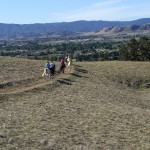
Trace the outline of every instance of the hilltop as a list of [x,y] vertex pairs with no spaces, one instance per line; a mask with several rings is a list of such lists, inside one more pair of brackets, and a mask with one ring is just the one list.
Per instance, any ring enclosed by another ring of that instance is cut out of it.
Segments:
[[[102,62],[76,62],[72,67],[72,72],[67,72],[62,76],[56,78],[48,84],[25,91],[15,93],[5,94],[0,93],[0,108],[1,112],[0,137],[0,141],[1,149],[48,149],[55,149],[59,150],[64,149],[68,150],[73,149],[81,149],[85,150],[90,149],[94,150],[99,149],[150,149],[150,144],[149,142],[150,138],[149,134],[150,128],[150,96],[149,89],[146,89],[145,83],[148,87],[150,80],[150,62],[134,62],[104,61]],[[37,79],[41,74],[39,68],[35,68],[36,64],[40,65],[45,62],[22,59],[13,59],[7,58],[5,59],[0,59],[1,68],[3,65],[3,74],[0,74],[0,77],[7,82],[9,76],[9,82],[14,82],[30,76]],[[14,70],[10,77],[9,72]],[[20,64],[17,69],[15,64],[19,64]],[[8,64],[14,64],[12,66]]]

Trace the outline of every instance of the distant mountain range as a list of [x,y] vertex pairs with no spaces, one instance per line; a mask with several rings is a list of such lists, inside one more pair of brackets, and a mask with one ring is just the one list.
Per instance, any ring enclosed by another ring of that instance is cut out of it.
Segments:
[[[46,34],[63,33],[68,35],[69,34],[80,32],[87,32],[96,31],[100,31],[100,29],[104,29],[103,30],[110,27],[114,27],[109,29],[111,29],[113,33],[119,30],[123,30],[123,28],[117,28],[119,27],[123,27],[130,26],[136,29],[136,28],[140,28],[142,25],[150,23],[150,18],[142,18],[144,19],[140,19],[132,21],[92,21],[81,21],[69,22],[55,23],[37,24],[22,24],[24,25],[18,24],[6,24],[0,23],[0,36],[9,35],[13,35],[20,34],[18,35],[25,34],[32,34],[30,33],[38,34],[42,34],[40,33]],[[126,28],[126,30],[131,30],[127,28]],[[143,28],[145,28],[144,26]]]

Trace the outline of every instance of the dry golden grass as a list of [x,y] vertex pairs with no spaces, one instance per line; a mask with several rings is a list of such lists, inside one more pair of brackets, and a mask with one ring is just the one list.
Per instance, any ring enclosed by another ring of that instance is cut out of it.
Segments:
[[[100,75],[105,77],[109,80],[126,85],[130,87],[138,88],[139,87],[143,84],[146,83],[150,83],[150,62],[129,62],[119,61],[121,62],[115,61],[109,62],[101,62],[95,63],[97,62],[91,63],[90,62],[90,67],[91,65],[95,66],[95,70],[98,70],[99,70],[100,74]],[[96,72],[97,75],[97,71]],[[94,74],[94,71],[93,72]]]
[[120,84],[120,80],[132,80],[142,79],[143,84],[147,79],[149,82],[150,75],[148,62],[141,63],[135,62],[136,63],[128,62],[90,62],[88,63],[75,63],[74,67],[76,71],[60,78],[49,85],[26,92],[18,94],[6,95],[0,95],[0,141],[0,148],[3,150],[11,149],[36,150],[82,150],[115,149],[113,150],[120,149],[144,149],[148,150],[150,147],[150,95],[149,91],[142,93],[137,90],[130,88],[123,84]]
[[44,66],[44,61],[29,60],[25,59],[19,59],[8,57],[0,57],[0,68],[1,72],[0,77],[0,83],[2,83],[13,82],[27,79],[31,78],[30,79],[36,78],[41,76],[41,72],[43,68],[40,66]]
[[[0,88],[13,87],[17,87],[21,85],[34,82],[40,79],[42,79],[42,75],[45,65],[46,61],[32,60],[16,58],[8,57],[0,57],[0,68],[1,72],[0,77]],[[57,62],[55,62],[56,66],[56,70],[60,69],[59,68],[59,63]]]

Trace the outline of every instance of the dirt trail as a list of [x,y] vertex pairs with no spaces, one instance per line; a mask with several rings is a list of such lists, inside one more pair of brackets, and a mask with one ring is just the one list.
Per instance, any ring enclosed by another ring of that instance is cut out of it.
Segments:
[[[81,149],[85,150],[90,149],[94,150],[103,149],[111,150],[112,149],[118,150],[123,149],[150,149],[150,103],[148,95],[149,92],[144,90],[142,93],[117,82],[112,81],[111,76],[120,75],[120,68],[116,74],[116,69],[121,62],[76,62],[71,70],[66,70],[65,74],[59,74],[47,84],[42,81],[37,84],[37,81],[32,88],[30,84],[28,89],[20,88],[23,91],[30,90],[26,92],[19,93],[20,91],[14,90],[14,93],[18,93],[20,94],[0,95],[0,149],[6,150],[7,149],[17,149],[24,150],[22,149],[42,150],[55,149],[60,150]],[[134,74],[136,69],[131,70],[125,69],[127,74],[132,73]],[[29,90],[37,87],[39,89]],[[125,76],[120,76],[124,79]],[[44,86],[49,83],[50,85]],[[55,83],[51,85],[51,82]]]
[[29,83],[23,84],[20,85],[16,87],[10,86],[7,87],[3,89],[0,89],[0,94],[15,94],[31,90],[37,88],[50,84],[54,83],[56,81],[61,78],[67,77],[71,74],[69,73],[73,73],[74,72],[74,68],[73,66],[69,68],[67,68],[66,67],[65,72],[64,74],[62,73],[56,73],[56,74],[53,78],[49,79],[40,79],[40,78],[35,81]]

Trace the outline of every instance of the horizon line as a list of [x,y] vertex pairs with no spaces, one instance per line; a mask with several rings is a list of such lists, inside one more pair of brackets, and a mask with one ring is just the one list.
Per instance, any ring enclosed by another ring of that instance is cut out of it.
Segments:
[[7,24],[20,25],[27,25],[31,24],[29,25],[40,24],[52,24],[65,23],[70,23],[82,21],[89,22],[95,21],[94,22],[100,21],[104,21],[108,22],[106,21],[111,22],[128,22],[135,21],[143,19],[150,19],[150,17],[146,18],[148,17],[145,18],[141,18],[130,20],[82,20],[68,21],[52,22],[46,23],[0,23],[1,24]]

